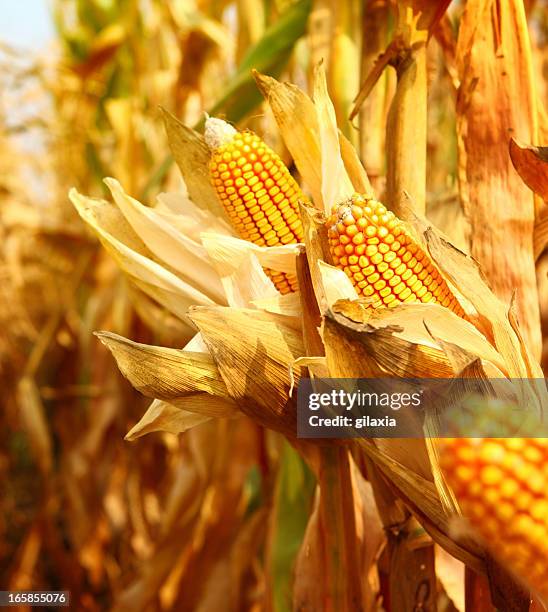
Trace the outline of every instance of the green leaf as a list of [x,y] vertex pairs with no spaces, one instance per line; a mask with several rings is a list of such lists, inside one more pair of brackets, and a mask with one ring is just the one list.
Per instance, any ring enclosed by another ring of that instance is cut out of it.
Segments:
[[227,84],[224,93],[210,111],[213,116],[223,109],[229,121],[238,121],[257,105],[262,99],[254,83],[251,70],[255,69],[263,73],[269,73],[275,76],[279,74],[289,59],[292,49],[296,42],[306,32],[306,26],[311,7],[311,0],[299,0],[294,4],[272,25],[265,32],[263,36],[248,52],[243,59],[237,71]]
[[315,486],[315,479],[312,473],[296,451],[284,439],[281,461],[274,514],[274,530],[272,542],[270,564],[272,576],[274,607],[275,612],[285,612],[291,609],[291,592],[294,562],[302,542],[311,511]]

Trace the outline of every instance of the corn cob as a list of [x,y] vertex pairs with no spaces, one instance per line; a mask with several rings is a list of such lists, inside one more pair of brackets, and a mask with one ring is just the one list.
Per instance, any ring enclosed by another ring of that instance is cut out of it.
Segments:
[[544,438],[453,438],[444,440],[441,453],[441,466],[458,499],[462,512],[484,537],[487,544],[495,555],[542,596],[548,598],[548,440]]
[[[297,183],[276,153],[271,149],[255,134],[249,131],[239,132],[222,120],[209,118],[206,123],[205,141],[212,150],[209,170],[212,182],[218,196],[240,237],[261,246],[274,246],[302,242],[303,233],[297,202],[306,200]],[[282,294],[297,290],[297,278],[292,275],[265,269],[267,274]]]
[[354,194],[349,200],[333,208],[327,222],[330,250],[334,263],[346,273],[360,295],[369,299],[373,307],[385,306],[390,307],[403,302],[435,302],[450,309],[460,316],[464,316],[464,312],[437,268],[428,256],[405,229],[401,221],[381,203],[364,195]]

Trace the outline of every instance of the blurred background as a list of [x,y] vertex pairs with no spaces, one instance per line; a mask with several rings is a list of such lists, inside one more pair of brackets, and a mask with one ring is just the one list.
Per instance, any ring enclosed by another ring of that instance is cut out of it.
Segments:
[[[361,81],[390,40],[394,19],[386,1],[284,0],[6,0],[0,6],[0,380],[3,391],[0,418],[0,588],[71,590],[74,610],[289,610],[293,567],[313,503],[314,478],[299,455],[279,437],[246,420],[237,430],[220,421],[208,422],[181,436],[155,433],[127,443],[123,438],[150,404],[120,374],[112,358],[92,334],[103,328],[141,342],[181,348],[188,339],[175,319],[154,305],[132,301],[132,292],[116,266],[85,227],[66,196],[71,186],[88,195],[108,197],[102,178],[115,175],[129,194],[150,205],[159,192],[182,190],[182,180],[171,158],[158,107],[163,106],[189,126],[199,126],[205,110],[259,131],[290,165],[291,161],[248,73],[251,66],[309,88],[313,66],[321,57],[327,61],[329,87],[342,129],[358,150],[379,196],[384,192],[384,124],[396,83],[394,71],[385,71],[360,111],[354,127],[346,121]],[[428,120],[427,203],[429,215],[460,239],[457,183],[455,33],[462,6],[456,2],[428,48]],[[542,1],[527,4],[537,78],[545,97],[548,20]]]

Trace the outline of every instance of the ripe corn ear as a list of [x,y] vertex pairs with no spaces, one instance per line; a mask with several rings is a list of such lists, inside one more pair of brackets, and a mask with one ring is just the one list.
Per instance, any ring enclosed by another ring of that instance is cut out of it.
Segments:
[[[249,131],[239,132],[222,120],[209,118],[206,123],[205,139],[212,152],[209,169],[212,183],[223,206],[240,237],[261,246],[274,246],[302,242],[303,232],[298,207],[299,200],[306,200],[297,183],[276,153],[271,149],[255,134]],[[297,290],[297,280],[295,276],[272,270],[264,270],[281,293],[288,293]]]
[[495,555],[541,595],[548,599],[548,440],[544,438],[452,438],[444,440],[441,455],[441,465],[448,482],[454,490],[463,513],[485,538],[486,543]]
[[435,302],[450,309],[461,317],[465,315],[462,308],[430,258],[407,231],[400,220],[381,203],[367,196],[356,194],[347,201],[333,208],[327,222],[330,250],[334,263],[347,274],[359,294],[370,299],[373,307],[391,307],[402,302]]

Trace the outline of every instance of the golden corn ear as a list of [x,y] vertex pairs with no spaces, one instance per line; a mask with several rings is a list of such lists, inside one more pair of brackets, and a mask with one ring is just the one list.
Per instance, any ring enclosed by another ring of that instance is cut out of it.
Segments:
[[455,492],[463,513],[484,537],[487,545],[497,557],[541,595],[548,598],[548,440],[544,438],[451,438],[443,441],[441,451],[441,465],[447,480]]
[[[212,150],[209,170],[212,183],[222,204],[240,237],[261,246],[271,246],[302,242],[303,232],[297,202],[306,200],[297,183],[276,153],[271,149],[255,134],[249,131],[238,132],[223,120],[209,118],[206,124],[206,141]],[[281,294],[297,290],[297,280],[295,276],[264,269]]]
[[347,201],[333,208],[327,223],[330,250],[334,263],[347,274],[359,294],[370,299],[374,307],[385,306],[390,307],[403,302],[435,302],[450,309],[460,316],[465,316],[463,310],[433,262],[405,229],[401,221],[381,203],[364,195],[355,194]]

